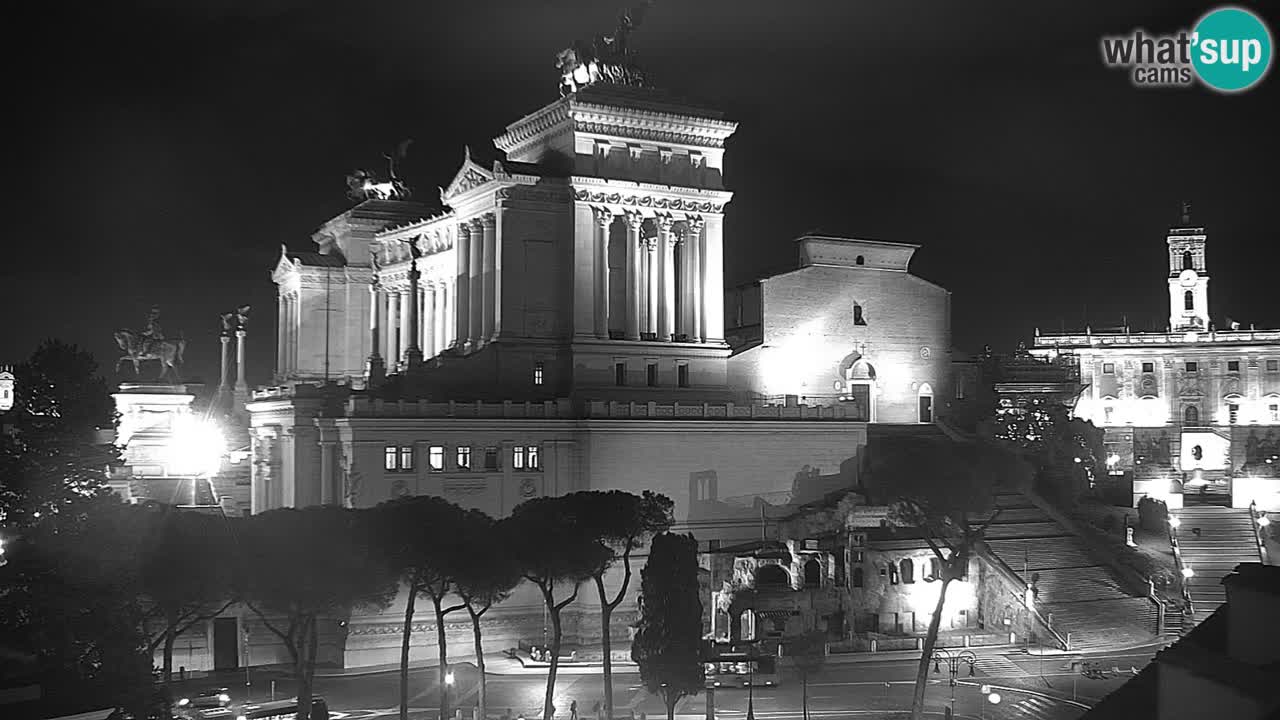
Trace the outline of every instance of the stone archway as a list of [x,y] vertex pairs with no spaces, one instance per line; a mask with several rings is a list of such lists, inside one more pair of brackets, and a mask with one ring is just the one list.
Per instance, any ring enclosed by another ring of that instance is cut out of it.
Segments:
[[791,580],[789,572],[779,565],[773,564],[759,566],[755,573],[755,588],[763,589],[789,588],[791,585]]

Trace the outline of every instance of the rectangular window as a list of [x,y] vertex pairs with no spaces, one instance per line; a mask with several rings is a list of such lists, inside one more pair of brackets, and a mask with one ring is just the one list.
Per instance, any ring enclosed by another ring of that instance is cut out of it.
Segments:
[[658,365],[655,363],[648,363],[646,370],[647,385],[651,387],[657,386],[658,382]]
[[1268,407],[1270,422],[1280,422],[1280,405],[1276,404],[1270,404]]
[[1240,361],[1227,361],[1227,368],[1228,372],[1240,372]]
[[1280,360],[1270,359],[1266,361],[1266,371],[1273,372],[1280,371]]
[[615,365],[615,385],[620,386],[626,386],[626,366],[625,362],[617,362]]
[[513,470],[534,471],[540,470],[540,459],[539,446],[535,445],[529,446],[517,446],[513,447]]
[[412,446],[401,446],[399,449],[399,465],[398,469],[403,472],[411,472],[414,468],[414,455]]
[[1232,403],[1227,404],[1229,424],[1236,424],[1238,420],[1239,410],[1239,405]]
[[431,446],[429,449],[429,467],[431,471],[439,472],[445,470],[445,448],[442,446]]
[[463,470],[469,470],[471,467],[471,447],[458,446],[456,453],[456,464],[458,469]]
[[679,364],[677,367],[677,381],[678,387],[687,388],[689,387],[689,366],[686,364]]
[[1185,368],[1186,372],[1198,372],[1198,363],[1194,361],[1189,361],[1185,363]]
[[963,381],[957,381],[955,388],[955,399],[960,400],[965,399],[965,385]]
[[539,362],[535,362],[534,367],[533,379],[534,385],[543,385],[544,379],[544,363],[540,361]]
[[387,471],[396,471],[398,467],[398,453],[397,446],[391,445],[385,446],[384,455],[384,469]]
[[1114,408],[1109,406],[1104,406],[1104,423],[1109,424],[1113,423]]
[[1103,363],[1103,374],[1114,374],[1115,368],[1114,363]]
[[487,447],[485,450],[485,462],[484,466],[486,470],[496,470],[500,469],[499,460],[499,449],[495,447]]
[[389,472],[411,472],[414,468],[414,455],[412,446],[407,446],[387,445],[384,449],[384,469]]
[[1154,373],[1154,362],[1142,362],[1142,373]]

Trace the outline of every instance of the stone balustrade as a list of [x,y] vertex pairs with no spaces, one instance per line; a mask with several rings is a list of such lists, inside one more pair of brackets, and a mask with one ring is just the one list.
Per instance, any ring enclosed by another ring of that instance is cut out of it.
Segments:
[[842,406],[811,406],[807,405],[777,406],[695,403],[683,403],[677,402],[673,404],[589,401],[585,409],[587,419],[705,419],[810,420],[856,420],[855,416]]
[[348,417],[403,417],[426,418],[559,419],[573,419],[570,401],[566,399],[538,402],[515,402],[511,401],[493,402],[478,401],[474,402],[388,401],[358,397],[347,399],[346,409]]
[[1146,345],[1178,345],[1190,342],[1211,344],[1267,342],[1271,343],[1280,342],[1280,330],[1217,330],[1213,331],[1192,331],[1161,333],[1081,333],[1036,336],[1034,343],[1035,348],[1043,348],[1109,345],[1137,346]]

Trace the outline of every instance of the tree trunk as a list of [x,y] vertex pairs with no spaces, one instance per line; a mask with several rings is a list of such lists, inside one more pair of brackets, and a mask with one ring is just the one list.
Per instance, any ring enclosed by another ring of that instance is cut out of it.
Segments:
[[553,714],[553,699],[560,654],[562,629],[561,624],[560,609],[556,607],[550,590],[543,590],[544,598],[548,608],[552,627],[551,648],[550,646],[551,658],[546,687],[544,703],[544,720],[552,720]]
[[673,692],[669,692],[664,696],[667,712],[667,720],[674,720],[674,713],[675,707],[680,697]]
[[410,583],[408,588],[409,592],[405,614],[402,642],[400,669],[400,720],[408,720],[408,675],[411,644],[412,624],[415,611],[417,588],[414,584]]
[[468,606],[468,612],[471,616],[476,660],[479,677],[477,700],[477,720],[487,720],[486,707],[486,684],[485,667],[480,620],[482,614],[477,614]]
[[613,607],[607,600],[606,593],[602,576],[596,576],[595,580],[601,605],[602,635],[601,639],[603,659],[602,663],[604,686],[604,717],[608,720],[612,720],[613,696],[611,648],[611,618]]
[[439,663],[438,674],[439,704],[440,713],[439,720],[448,720],[448,693],[449,689],[447,685],[447,647],[442,598],[438,596],[432,597],[435,614]]
[[913,699],[911,720],[922,720],[924,715],[924,704],[929,666],[936,642],[948,587],[953,579],[948,567],[944,561],[944,574],[938,600],[922,648],[921,656],[918,665]]
[[170,686],[172,678],[173,662],[173,654],[176,638],[175,627],[171,623],[164,631],[163,658],[163,681],[166,688]]
[[801,673],[802,687],[802,708],[803,720],[809,720],[809,714],[807,690],[808,680],[808,672]]
[[305,619],[299,634],[300,641],[295,666],[295,678],[297,682],[297,720],[310,720],[313,691],[312,687],[315,653],[315,646],[317,635],[315,625],[315,617]]

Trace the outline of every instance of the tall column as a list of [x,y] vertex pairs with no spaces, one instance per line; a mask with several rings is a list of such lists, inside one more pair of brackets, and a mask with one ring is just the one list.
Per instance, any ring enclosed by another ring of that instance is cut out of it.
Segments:
[[481,225],[483,241],[481,270],[482,274],[482,304],[480,338],[482,343],[486,344],[492,340],[495,328],[496,308],[496,269],[497,265],[496,252],[496,214],[488,213],[481,217]]
[[387,359],[389,369],[397,366],[400,355],[400,290],[388,290],[388,311],[387,315],[388,323],[387,331],[388,341]]
[[698,342],[705,342],[704,321],[704,297],[702,244],[701,243],[703,222],[700,217],[687,218],[687,233],[685,241],[688,246],[688,255],[691,260],[690,284],[692,313],[691,317],[692,323],[689,331],[691,340]]
[[277,377],[283,377],[286,372],[287,321],[287,304],[284,294],[278,294],[278,330],[276,371]]
[[225,394],[230,391],[229,361],[229,350],[230,338],[225,330],[220,336],[221,346],[221,365],[220,384],[218,390],[219,399]]
[[673,220],[670,216],[658,217],[659,238],[660,304],[658,331],[658,340],[669,343],[675,331],[675,269],[674,256],[676,245],[676,239],[673,232]]
[[455,308],[458,302],[459,294],[456,279],[447,283],[444,289],[444,304],[443,309],[445,340],[446,346],[457,346],[457,314]]
[[647,331],[652,336],[657,336],[659,328],[660,271],[659,264],[660,257],[659,248],[660,239],[656,237],[646,238],[645,245],[646,254],[647,306]]
[[704,318],[703,320],[705,341],[718,344],[724,341],[724,328],[723,233],[723,216],[713,215],[706,218],[702,234],[702,254],[703,260],[701,264],[703,283]]
[[381,294],[378,289],[378,281],[376,277],[370,284],[370,353],[366,367],[366,387],[371,388],[377,388],[381,383],[385,375],[385,365],[380,350],[379,318],[382,313],[381,308]]
[[470,236],[468,266],[468,289],[469,293],[467,323],[459,332],[465,339],[467,347],[472,351],[478,348],[482,332],[483,294],[483,225],[478,218],[469,222]]
[[609,270],[608,261],[609,253],[610,229],[614,221],[614,215],[606,209],[594,208],[596,227],[596,247],[595,258],[596,268],[595,291],[595,333],[598,338],[609,339]]
[[236,329],[237,346],[236,353],[236,362],[237,376],[235,386],[235,392],[238,397],[247,397],[247,381],[245,375],[245,365],[246,349],[245,347],[247,331],[242,327]]
[[[402,324],[404,339],[404,361],[406,368],[415,369],[422,364],[423,357],[420,342],[420,325],[421,321],[420,306],[421,300],[420,283],[420,271],[417,266],[419,260],[415,257],[411,257],[409,268],[409,287],[405,290],[404,301],[408,307],[405,320]],[[417,254],[415,249],[412,254]]]
[[420,329],[421,333],[423,354],[428,359],[436,354],[435,346],[434,281],[426,281],[420,289],[420,312],[421,324]]
[[641,265],[640,246],[640,232],[643,219],[638,213],[628,213],[626,216],[627,230],[626,261],[627,291],[626,300],[626,340],[640,340],[640,293],[641,289],[640,276]]
[[464,349],[469,331],[470,293],[470,257],[471,235],[469,224],[463,223],[456,226],[456,276],[455,285],[456,291],[454,307],[455,317],[453,328],[454,343],[460,350]]
[[399,325],[397,358],[403,366],[407,359],[413,337],[413,316],[414,300],[412,288],[402,288],[399,292],[399,304],[398,315]]
[[298,322],[299,318],[297,296],[292,293],[288,296],[287,345],[288,350],[287,365],[290,373],[296,373],[298,369]]

